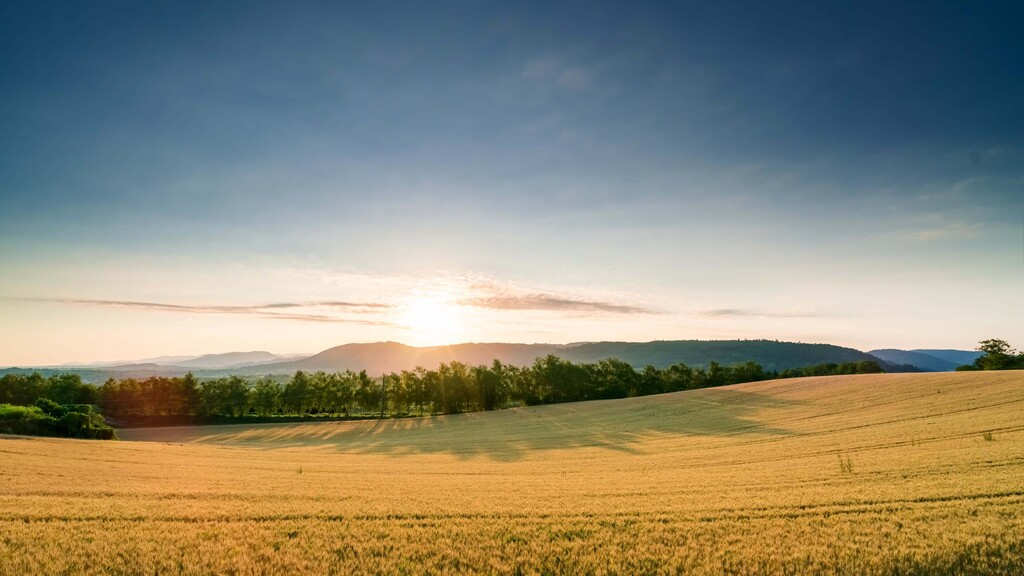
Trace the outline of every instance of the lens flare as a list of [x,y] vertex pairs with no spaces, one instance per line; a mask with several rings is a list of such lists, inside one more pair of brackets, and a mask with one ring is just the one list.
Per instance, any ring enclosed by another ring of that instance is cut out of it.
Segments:
[[413,296],[403,306],[400,323],[406,328],[409,342],[418,345],[440,345],[458,342],[460,338],[465,336],[466,320],[464,308],[454,303],[450,296],[441,294],[425,294]]

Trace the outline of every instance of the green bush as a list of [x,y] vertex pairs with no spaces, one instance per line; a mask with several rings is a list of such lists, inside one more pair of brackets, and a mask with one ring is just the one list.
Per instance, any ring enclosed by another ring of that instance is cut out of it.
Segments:
[[90,405],[60,405],[46,399],[39,399],[33,406],[18,406],[7,404],[0,404],[0,433],[9,434],[64,437],[92,439],[115,439],[114,430],[106,425],[102,416]]
[[19,406],[8,404],[0,404],[0,421],[19,420],[30,418],[34,415],[43,416],[42,410],[35,406]]
[[52,435],[56,420],[49,416],[39,406],[16,406],[8,404],[0,404],[0,433],[32,435]]
[[68,409],[47,398],[39,398],[35,401],[34,406],[38,407],[42,412],[51,417],[59,419],[68,413]]

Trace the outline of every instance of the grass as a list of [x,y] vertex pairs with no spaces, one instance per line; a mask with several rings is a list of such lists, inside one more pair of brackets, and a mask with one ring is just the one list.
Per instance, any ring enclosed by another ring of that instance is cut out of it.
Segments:
[[845,474],[853,474],[853,466],[852,459],[848,455],[844,458],[843,454],[837,454],[839,461],[839,467],[841,472]]
[[[0,437],[0,574],[454,574],[1024,574],[1024,372],[963,372],[959,373],[822,377],[767,382],[633,399],[549,406],[425,419],[122,430],[123,442]],[[1000,442],[980,442],[985,433],[998,434]]]

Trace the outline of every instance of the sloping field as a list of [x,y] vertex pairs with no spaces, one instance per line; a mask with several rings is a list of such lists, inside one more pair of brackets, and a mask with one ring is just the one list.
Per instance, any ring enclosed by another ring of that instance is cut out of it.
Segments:
[[123,443],[0,437],[0,574],[400,574],[480,572],[502,574],[1024,574],[1024,372],[842,376],[775,381],[633,399],[549,406],[442,418],[371,422],[206,427],[122,431]]

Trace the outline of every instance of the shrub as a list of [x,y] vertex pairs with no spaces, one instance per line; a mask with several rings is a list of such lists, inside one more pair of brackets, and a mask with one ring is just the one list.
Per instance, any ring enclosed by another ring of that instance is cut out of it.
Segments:
[[112,439],[116,437],[113,429],[106,425],[101,414],[95,411],[91,405],[71,405],[63,406],[46,399],[39,399],[33,406],[16,406],[8,404],[0,404],[0,433],[9,434],[65,437],[95,439]]
[[8,404],[0,404],[0,421],[19,420],[30,418],[34,414],[39,416],[43,416],[42,410],[35,406],[19,406]]
[[35,401],[34,405],[47,415],[54,418],[62,418],[68,411],[68,409],[47,398],[39,398]]

